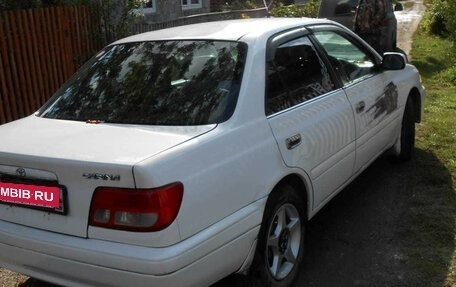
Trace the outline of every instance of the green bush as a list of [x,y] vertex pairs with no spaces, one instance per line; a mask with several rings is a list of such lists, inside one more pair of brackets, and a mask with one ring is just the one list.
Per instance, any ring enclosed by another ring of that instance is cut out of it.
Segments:
[[311,17],[316,18],[318,14],[318,11],[320,3],[319,1],[311,0],[305,5],[297,5],[295,4],[286,6],[281,3],[275,6],[270,10],[270,14],[276,17]]
[[428,7],[428,11],[425,15],[422,23],[424,28],[427,33],[442,36],[448,36],[456,40],[456,0],[428,0],[427,3]]
[[443,36],[447,36],[449,31],[447,27],[447,17],[450,15],[446,12],[448,11],[448,2],[445,0],[436,0],[431,3],[428,11],[425,15],[423,22],[424,27],[425,31],[431,34]]
[[447,2],[446,19],[446,25],[447,29],[449,32],[451,37],[456,40],[456,1],[454,0],[448,0]]
[[131,30],[132,26],[138,21],[141,16],[135,9],[138,8],[142,0],[91,0],[94,10],[94,17],[97,17],[101,21],[103,28],[103,39],[108,43],[112,42],[118,39],[131,35],[132,31]]
[[262,3],[257,3],[258,1],[233,0],[231,1],[226,1],[225,4],[224,10],[241,10],[252,9],[260,7]]

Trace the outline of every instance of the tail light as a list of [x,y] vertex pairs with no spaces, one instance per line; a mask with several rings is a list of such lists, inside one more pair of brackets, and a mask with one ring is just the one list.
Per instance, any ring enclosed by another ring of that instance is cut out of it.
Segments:
[[122,230],[143,232],[158,231],[167,227],[176,219],[182,201],[183,193],[183,183],[177,182],[162,187],[151,189],[127,189],[107,187],[100,187],[95,190],[90,211],[89,224],[93,226]]

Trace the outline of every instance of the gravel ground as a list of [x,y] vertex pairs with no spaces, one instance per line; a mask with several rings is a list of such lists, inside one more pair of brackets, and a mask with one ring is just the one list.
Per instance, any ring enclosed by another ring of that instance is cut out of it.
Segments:
[[24,282],[29,278],[25,276],[11,271],[3,268],[0,268],[0,281],[1,287],[9,287],[18,286],[19,282]]

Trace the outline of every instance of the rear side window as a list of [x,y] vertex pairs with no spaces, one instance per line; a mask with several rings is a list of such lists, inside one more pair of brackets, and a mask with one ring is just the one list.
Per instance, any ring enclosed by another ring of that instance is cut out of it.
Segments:
[[269,115],[291,107],[311,99],[328,92],[334,89],[334,85],[326,67],[316,51],[310,40],[306,37],[302,37],[283,44],[278,47],[272,60],[267,62],[267,78],[266,101],[266,114]]
[[157,41],[121,44],[108,47],[88,63],[66,83],[40,111],[41,117],[79,121],[97,121],[109,123],[160,125],[201,125],[219,123],[227,120],[234,111],[239,91],[247,48],[245,44],[236,42],[210,41]]

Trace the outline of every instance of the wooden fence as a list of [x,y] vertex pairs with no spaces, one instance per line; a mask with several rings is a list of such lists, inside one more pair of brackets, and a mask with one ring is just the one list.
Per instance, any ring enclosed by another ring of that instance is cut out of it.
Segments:
[[92,17],[89,7],[81,6],[77,7],[56,7],[31,10],[23,10],[0,13],[0,123],[5,123],[29,115],[35,111],[69,78],[80,65],[99,49],[94,32],[97,26]]

